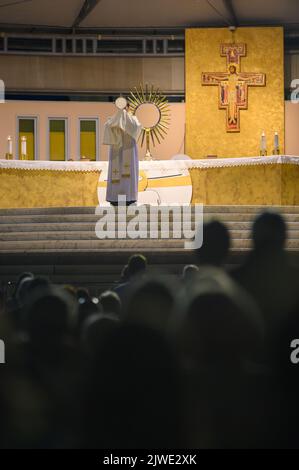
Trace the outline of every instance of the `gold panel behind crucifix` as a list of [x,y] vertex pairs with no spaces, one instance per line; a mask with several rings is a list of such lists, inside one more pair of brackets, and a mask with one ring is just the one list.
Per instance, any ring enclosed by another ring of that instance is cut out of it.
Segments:
[[246,44],[221,44],[220,56],[226,57],[227,65],[227,72],[202,72],[202,85],[217,85],[219,92],[219,109],[226,109],[226,126],[227,132],[240,132],[240,109],[248,109],[248,86],[265,86],[266,82],[266,75],[262,73],[241,72],[241,57],[246,57]]

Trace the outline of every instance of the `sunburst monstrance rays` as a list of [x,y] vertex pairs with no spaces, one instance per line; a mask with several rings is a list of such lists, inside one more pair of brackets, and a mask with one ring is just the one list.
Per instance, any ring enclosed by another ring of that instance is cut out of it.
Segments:
[[159,113],[159,117],[156,123],[150,127],[143,127],[140,137],[142,147],[146,139],[147,153],[150,155],[149,147],[150,139],[154,147],[158,141],[159,145],[167,134],[170,122],[170,108],[166,96],[161,93],[159,89],[151,85],[146,84],[145,88],[141,83],[138,89],[136,86],[133,91],[131,91],[128,99],[132,113],[135,114],[140,106],[144,104],[151,104],[155,106]]

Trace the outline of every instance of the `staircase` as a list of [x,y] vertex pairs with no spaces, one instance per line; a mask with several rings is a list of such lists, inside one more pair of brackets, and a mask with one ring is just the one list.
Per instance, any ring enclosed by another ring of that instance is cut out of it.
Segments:
[[[171,218],[169,234],[164,232],[160,222],[158,226],[159,239],[149,239],[149,225],[145,215],[139,219],[145,222],[141,234],[144,238],[133,240],[127,237],[101,240],[97,238],[95,231],[96,224],[100,218],[95,212],[95,207],[77,207],[71,208],[24,209],[0,209],[0,282],[15,281],[19,273],[25,270],[49,277],[53,282],[87,286],[91,289],[97,291],[108,287],[119,278],[121,269],[130,254],[140,252],[146,254],[149,260],[150,270],[174,274],[181,272],[184,264],[196,262],[194,254],[184,248],[184,239],[173,239],[173,222]],[[232,242],[232,248],[228,264],[238,264],[251,246],[250,233],[252,222],[255,216],[266,208],[259,206],[204,206],[204,218],[215,218],[224,222],[230,231]],[[288,239],[287,248],[295,259],[299,258],[299,207],[294,206],[271,208],[283,214],[288,224]],[[123,231],[126,227],[126,223],[119,223],[116,228]],[[194,212],[192,221],[194,225]]]

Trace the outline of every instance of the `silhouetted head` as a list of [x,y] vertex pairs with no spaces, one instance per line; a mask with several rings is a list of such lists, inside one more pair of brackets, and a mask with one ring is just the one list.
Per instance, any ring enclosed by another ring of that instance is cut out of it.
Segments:
[[15,293],[16,307],[14,314],[16,325],[22,327],[23,315],[23,311],[30,302],[32,298],[38,296],[40,292],[50,288],[51,284],[48,278],[42,277],[35,277],[29,273],[23,276],[17,288]]
[[121,312],[121,301],[117,293],[112,291],[106,291],[101,294],[99,298],[99,301],[102,307],[104,313],[111,313],[116,315],[119,316]]
[[23,279],[27,278],[32,279],[34,278],[34,274],[30,272],[22,272],[19,276],[16,283],[16,288],[17,288]]
[[45,277],[40,276],[32,279],[29,284],[27,289],[27,293],[29,296],[34,295],[40,291],[50,288],[51,284],[50,280],[49,279]]
[[163,279],[155,279],[147,278],[134,285],[134,287],[131,291],[128,296],[124,315],[125,319],[131,322],[146,325],[159,330],[160,329],[164,330],[167,326],[169,322],[175,305],[175,301],[172,289]]
[[91,410],[87,416],[89,422],[86,428],[93,432],[91,437],[95,442],[88,441],[88,446],[100,445],[104,448],[161,448],[174,448],[178,443],[178,419],[179,409],[176,359],[168,343],[162,335],[142,325],[121,324],[116,328],[112,329],[105,342],[94,373],[90,391],[88,393],[88,403]]
[[38,345],[42,349],[61,343],[65,337],[69,334],[74,323],[76,311],[76,304],[69,294],[62,289],[52,287],[33,293],[26,309],[24,323],[25,329],[28,334],[31,343]]
[[286,232],[287,230],[285,222],[282,216],[276,213],[272,212],[264,212],[256,218],[253,225],[252,234],[255,250],[283,250],[286,239]]
[[84,351],[91,357],[95,359],[99,357],[107,339],[112,331],[119,325],[119,321],[118,317],[112,314],[101,314],[94,314],[87,318],[82,327],[82,331],[81,340]]
[[23,272],[19,277],[16,283],[14,295],[16,301],[19,306],[20,306],[24,303],[28,288],[34,278],[33,274],[29,272]]
[[187,300],[184,315],[179,315],[177,328],[180,347],[185,358],[194,364],[199,365],[219,364],[234,365],[241,363],[244,358],[251,358],[258,353],[263,335],[263,323],[255,304],[245,291],[240,288],[224,273],[219,270],[198,278],[199,282],[194,287],[194,291],[190,292]]
[[138,274],[142,274],[145,272],[147,265],[147,261],[146,257],[140,254],[134,254],[129,258],[128,265],[127,274],[130,279]]
[[192,264],[191,264],[184,266],[182,276],[185,281],[193,280],[197,273],[198,273],[199,269],[196,265]]
[[228,254],[230,246],[230,236],[227,227],[223,223],[219,221],[214,220],[204,223],[203,230],[203,244],[201,248],[197,250],[197,254],[199,258],[201,264],[208,265],[221,266],[224,262]]

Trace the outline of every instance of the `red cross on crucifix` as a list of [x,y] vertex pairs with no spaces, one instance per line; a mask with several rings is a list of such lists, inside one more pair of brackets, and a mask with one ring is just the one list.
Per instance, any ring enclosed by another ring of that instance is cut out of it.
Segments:
[[240,72],[241,58],[246,56],[246,44],[242,44],[221,44],[221,49],[220,53],[222,57],[226,57],[227,61],[227,72],[202,72],[202,85],[217,85],[219,90],[219,109],[226,109],[227,132],[240,132],[240,109],[248,109],[248,86],[265,86],[267,76],[263,73]]

